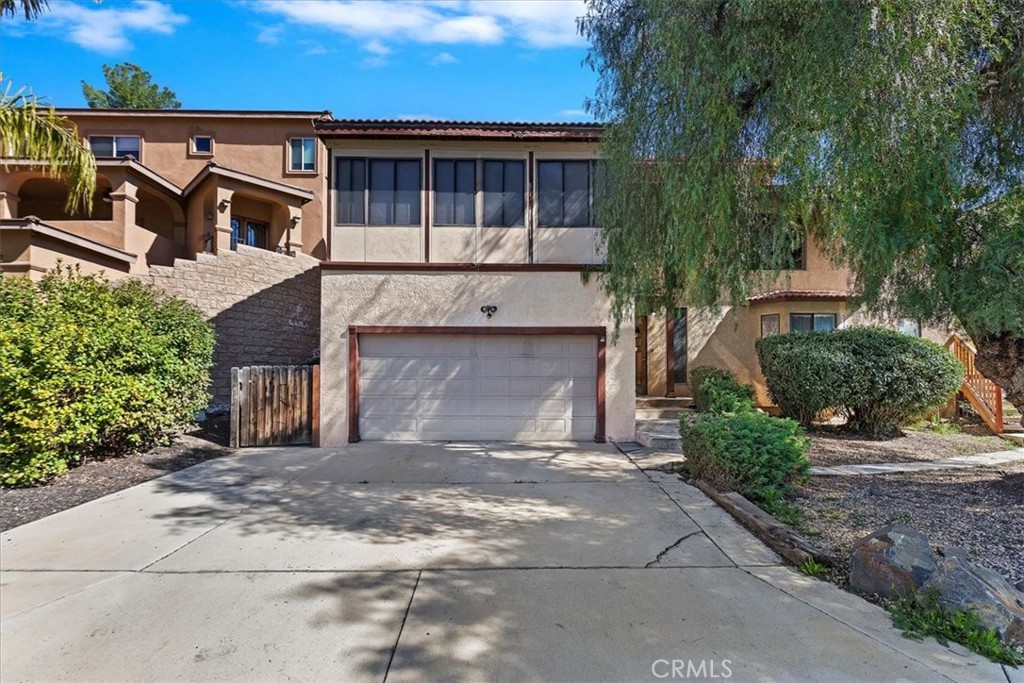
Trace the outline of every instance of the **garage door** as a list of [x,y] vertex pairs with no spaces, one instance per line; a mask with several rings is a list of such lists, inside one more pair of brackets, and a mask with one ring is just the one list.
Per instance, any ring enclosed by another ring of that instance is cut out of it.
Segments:
[[367,440],[594,440],[597,424],[597,340],[594,336],[508,335],[365,334],[359,336],[359,417],[360,437]]

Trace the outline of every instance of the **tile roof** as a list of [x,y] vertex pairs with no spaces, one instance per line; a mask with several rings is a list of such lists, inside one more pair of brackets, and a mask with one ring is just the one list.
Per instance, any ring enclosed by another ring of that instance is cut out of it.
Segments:
[[332,120],[318,120],[313,124],[317,132],[323,138],[447,138],[468,139],[541,140],[598,141],[605,127],[597,123],[551,122],[450,121],[434,120],[336,119]]
[[772,291],[761,293],[748,297],[748,302],[754,303],[770,301],[803,300],[844,300],[852,296],[851,292],[832,290],[772,290]]

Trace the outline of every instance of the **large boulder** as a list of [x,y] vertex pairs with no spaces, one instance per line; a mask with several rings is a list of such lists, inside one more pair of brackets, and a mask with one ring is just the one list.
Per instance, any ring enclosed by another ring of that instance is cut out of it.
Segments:
[[855,544],[851,558],[850,573],[850,586],[857,591],[891,597],[913,593],[930,579],[937,566],[937,558],[926,536],[904,525],[891,524],[862,539]]
[[979,617],[981,625],[987,629],[997,629],[1004,643],[1011,645],[1024,645],[1024,595],[996,572],[970,563],[962,555],[947,553],[923,587],[924,591],[937,590],[940,604],[949,609],[974,612]]

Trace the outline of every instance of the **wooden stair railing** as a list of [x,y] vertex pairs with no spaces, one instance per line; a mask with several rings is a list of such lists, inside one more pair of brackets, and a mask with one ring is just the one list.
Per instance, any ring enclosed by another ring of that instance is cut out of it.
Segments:
[[953,333],[944,346],[962,363],[965,369],[965,377],[960,391],[994,434],[1002,434],[1004,429],[1002,402],[1002,388],[981,374],[975,367],[975,351],[969,343],[957,333]]

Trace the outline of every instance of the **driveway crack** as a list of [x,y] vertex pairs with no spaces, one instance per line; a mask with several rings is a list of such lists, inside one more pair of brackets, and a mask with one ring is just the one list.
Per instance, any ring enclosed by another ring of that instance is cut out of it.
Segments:
[[656,555],[655,559],[646,564],[643,568],[651,568],[656,565],[672,550],[676,548],[686,540],[694,536],[705,533],[703,531],[698,529],[698,530],[685,535],[664,549]]
[[382,683],[386,683],[396,653],[398,648],[399,642],[409,615],[415,594],[422,575],[422,569],[417,574],[408,603],[404,612],[398,632],[396,636],[394,645],[391,649],[389,656]]

